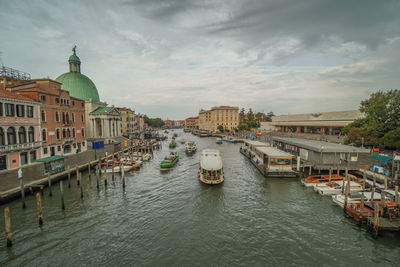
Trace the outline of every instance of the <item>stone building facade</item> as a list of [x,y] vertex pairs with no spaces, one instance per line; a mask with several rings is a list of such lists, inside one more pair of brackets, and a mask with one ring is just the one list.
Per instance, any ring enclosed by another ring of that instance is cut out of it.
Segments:
[[40,115],[40,103],[29,98],[0,88],[0,170],[11,169],[17,168],[31,163],[35,160],[41,158],[42,153],[40,148],[42,144],[40,135],[41,129],[39,113]]
[[135,133],[135,113],[133,110],[123,107],[125,108],[117,108],[121,115],[121,129],[122,135],[127,136],[129,136]]
[[225,106],[216,106],[208,110],[201,110],[199,113],[199,129],[204,130],[213,131],[217,131],[220,125],[226,130],[232,131],[238,127],[239,123],[239,107]]

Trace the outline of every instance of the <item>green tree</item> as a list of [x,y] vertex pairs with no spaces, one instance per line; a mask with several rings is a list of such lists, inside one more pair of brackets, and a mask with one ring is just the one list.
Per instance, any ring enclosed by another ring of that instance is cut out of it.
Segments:
[[387,147],[399,149],[400,147],[400,128],[397,128],[397,129],[387,132],[382,139],[385,146]]
[[380,91],[376,93],[371,94],[370,98],[361,102],[360,111],[365,114],[365,122],[363,126],[369,133],[382,137],[386,133],[399,127],[400,127],[400,90],[390,90],[386,92]]
[[218,125],[217,129],[222,133],[224,132],[224,127],[222,125]]
[[248,123],[242,122],[240,124],[239,122],[238,129],[240,131],[245,131],[249,130],[249,126],[246,124]]
[[247,114],[247,120],[249,121],[253,121],[254,120],[254,116],[253,112],[251,108],[249,108],[249,110]]
[[266,116],[265,115],[264,113],[258,112],[255,114],[255,117],[258,122],[263,121],[264,121]]
[[239,122],[245,122],[245,110],[246,109],[242,108],[239,113]]
[[268,112],[266,116],[266,121],[272,121],[272,117],[276,115],[271,111],[272,112]]

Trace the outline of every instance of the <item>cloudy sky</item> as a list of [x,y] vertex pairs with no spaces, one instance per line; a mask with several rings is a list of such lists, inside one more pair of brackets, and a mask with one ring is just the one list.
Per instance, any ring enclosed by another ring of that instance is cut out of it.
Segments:
[[73,46],[77,45],[77,53],[82,62],[82,72],[93,80],[98,88],[101,100],[114,105],[130,107],[141,113],[164,118],[181,119],[196,114],[200,108],[208,108],[215,105],[232,105],[280,114],[358,109],[360,100],[367,98],[374,91],[400,88],[400,1],[353,0],[232,0],[162,0],[66,1],[0,0],[0,50],[4,65],[30,73],[35,78],[49,77],[54,79],[69,69],[67,61]]

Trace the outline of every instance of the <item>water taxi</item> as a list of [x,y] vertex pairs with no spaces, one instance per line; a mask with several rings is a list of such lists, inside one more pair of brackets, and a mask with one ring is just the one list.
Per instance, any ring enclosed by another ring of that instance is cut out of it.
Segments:
[[[372,197],[372,192],[366,191],[365,192],[361,192],[350,193],[348,196],[347,204],[358,203],[362,202],[361,201],[361,199],[362,193],[364,193],[364,199],[367,201],[380,201],[381,199],[381,194],[377,192],[374,192],[374,194]],[[345,196],[345,194],[340,194],[336,195],[333,195],[332,198],[333,202],[343,208],[344,208]],[[373,199],[370,198],[373,197]]]
[[224,180],[223,165],[222,160],[220,156],[220,151],[213,149],[204,149],[201,154],[200,161],[200,165],[198,177],[201,182],[210,185],[221,184]]
[[[113,173],[111,172],[117,173],[121,172],[121,166],[117,165],[119,166],[113,166],[115,167],[110,166],[106,167],[106,173]],[[133,169],[134,168],[130,165],[124,165],[123,168],[124,171],[127,172]],[[114,167],[114,172],[113,170]]]
[[208,137],[209,135],[208,131],[206,130],[200,130],[199,132],[199,136],[202,137]]
[[270,146],[268,144],[257,141],[245,140],[244,145],[240,148],[240,152],[249,159],[252,164],[266,177],[297,177],[297,172],[293,171],[292,167],[292,163],[293,155]]
[[301,180],[301,182],[304,186],[308,187],[312,187],[320,183],[327,183],[333,181],[341,181],[345,178],[344,177],[337,174],[331,174],[331,176],[329,175],[318,175],[310,176],[306,178]]
[[186,145],[186,147],[185,148],[187,153],[192,153],[196,151],[197,150],[197,146],[195,142],[193,141],[189,141]]
[[[347,186],[347,182],[342,181],[332,181],[332,182],[317,184],[315,185],[314,190],[318,192],[319,194],[324,195],[332,195],[339,194],[342,192],[346,192],[343,190],[346,190]],[[356,182],[350,181],[350,193],[358,192],[363,190],[361,184]],[[344,182],[344,186],[343,187],[343,182]]]
[[170,155],[166,156],[162,162],[160,164],[161,169],[163,170],[172,168],[178,162],[179,158],[179,156],[177,152],[171,152]]

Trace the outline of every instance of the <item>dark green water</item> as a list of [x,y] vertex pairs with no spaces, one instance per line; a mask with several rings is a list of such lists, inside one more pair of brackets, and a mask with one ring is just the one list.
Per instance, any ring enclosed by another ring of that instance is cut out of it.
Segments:
[[400,266],[400,239],[398,235],[375,239],[344,216],[343,211],[328,198],[321,196],[301,185],[298,179],[266,179],[239,152],[240,144],[215,145],[215,138],[199,138],[190,134],[181,133],[178,142],[181,138],[197,140],[199,149],[216,147],[221,150],[226,179],[222,185],[216,186],[202,185],[197,178],[199,152],[190,157],[184,154],[184,146],[179,143],[176,149],[180,154],[180,160],[176,167],[167,173],[159,173],[159,162],[170,151],[166,141],[161,151],[156,151],[153,160],[144,164],[140,171],[128,173],[125,193],[119,175],[112,183],[110,175],[107,190],[102,183],[99,192],[96,188],[95,178],[90,179],[84,174],[84,201],[80,199],[79,189],[74,182],[70,190],[65,185],[66,211],[60,211],[59,185],[53,185],[53,197],[49,197],[46,189],[43,200],[44,226],[38,227],[35,199],[32,195],[27,198],[27,208],[22,210],[20,201],[10,202],[13,238],[13,248],[6,248],[3,217],[0,221],[0,265],[38,265],[61,266],[90,265],[178,266],[266,266],[270,265],[285,266],[291,265],[360,266]]

